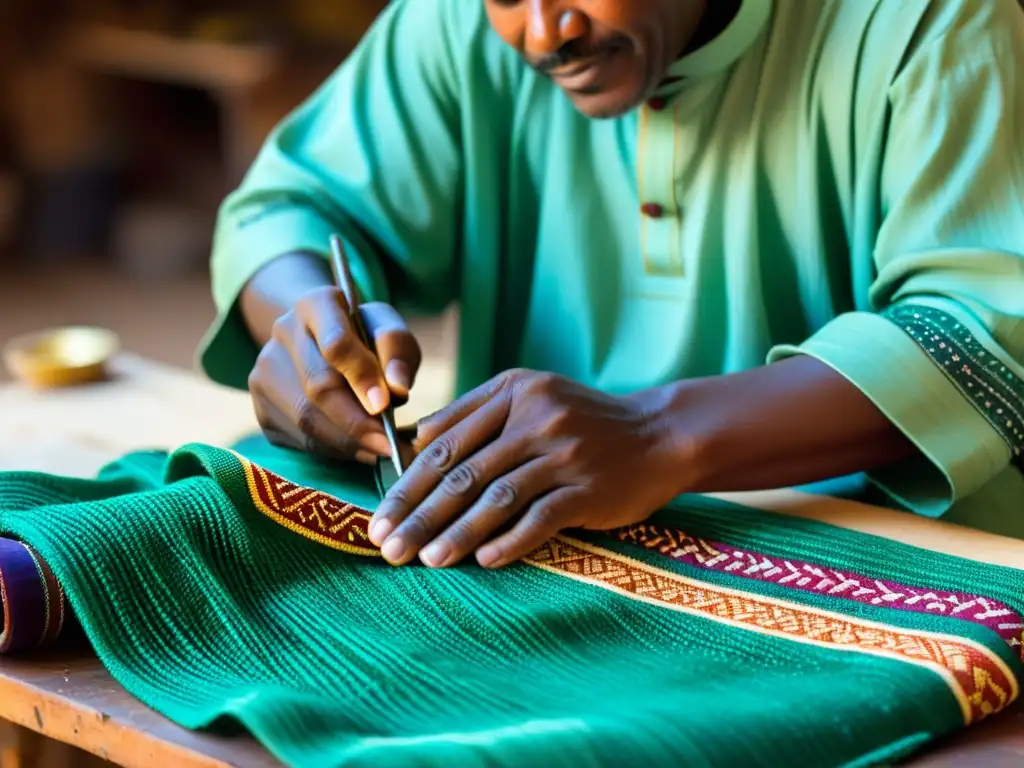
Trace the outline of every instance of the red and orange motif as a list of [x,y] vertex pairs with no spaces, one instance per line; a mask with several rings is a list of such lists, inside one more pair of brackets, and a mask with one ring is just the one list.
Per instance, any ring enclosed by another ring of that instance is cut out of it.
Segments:
[[964,638],[864,621],[845,615],[702,582],[649,566],[620,554],[565,537],[557,537],[525,560],[536,567],[610,590],[624,596],[748,630],[818,646],[885,657],[931,669],[943,678],[961,706],[966,725],[1002,710],[1018,698],[1019,686],[1012,672],[998,655],[981,645]]
[[838,569],[828,565],[769,555],[735,546],[706,540],[662,525],[643,523],[611,531],[609,535],[623,542],[642,547],[699,569],[724,573],[751,581],[768,582],[796,591],[823,595],[835,599],[915,613],[931,614],[981,625],[1003,638],[1016,655],[1024,661],[1024,620],[1019,612],[1002,601],[980,595],[912,585]]
[[352,554],[380,557],[380,550],[370,542],[368,531],[371,513],[324,492],[297,485],[239,456],[245,473],[252,502],[256,508],[271,519],[296,533],[326,546]]
[[[967,638],[893,626],[705,582],[653,567],[624,555],[560,535],[524,559],[523,563],[614,592],[627,598],[702,617],[735,627],[826,648],[884,657],[929,669],[943,679],[961,707],[965,724],[971,724],[1006,708],[1019,697],[1019,684],[1013,673],[996,653]],[[240,457],[253,504],[265,515],[294,532],[332,548],[353,554],[380,557],[380,551],[369,541],[368,528],[372,513],[320,491],[299,486]]]

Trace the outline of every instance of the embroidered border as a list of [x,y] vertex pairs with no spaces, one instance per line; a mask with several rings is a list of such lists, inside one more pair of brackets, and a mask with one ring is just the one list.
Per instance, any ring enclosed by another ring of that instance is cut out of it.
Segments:
[[981,596],[912,586],[837,570],[828,566],[783,558],[770,558],[763,554],[690,536],[685,532],[651,524],[639,524],[609,532],[613,538],[651,550],[683,563],[710,571],[728,573],[755,581],[771,583],[797,590],[850,601],[911,612],[946,616],[981,625],[996,633],[1024,660],[1024,620],[1019,613],[1000,601]]
[[380,557],[379,549],[370,542],[368,532],[371,513],[321,491],[297,485],[253,463],[236,453],[244,470],[251,500],[256,508],[271,519],[296,533],[326,546],[352,554]]
[[[997,654],[972,640],[925,631],[908,630],[795,603],[713,585],[659,569],[599,547],[560,535],[523,559],[522,563],[613,591],[626,597],[757,632],[836,650],[851,651],[903,661],[933,671],[943,679],[961,707],[965,724],[970,724],[1006,708],[1019,697],[1018,680]],[[354,554],[379,557],[379,551],[369,541],[367,531],[371,513],[325,493],[296,485],[236,454],[243,466],[252,503],[266,516],[290,530],[329,547]]]
[[[984,626],[999,636],[1024,660],[1024,617],[1004,603],[988,597],[904,584],[837,570],[824,565],[783,558],[770,558],[764,554],[690,536],[682,531],[652,524],[639,524],[607,532],[608,536],[658,553],[693,566],[835,598],[911,612],[946,616]],[[369,541],[368,528],[372,513],[319,491],[294,484],[236,454],[244,467],[252,502],[263,513],[296,533],[336,549],[365,556],[380,557],[379,550]]]
[[907,630],[792,603],[708,584],[653,567],[614,552],[565,537],[557,537],[528,557],[525,562],[547,571],[564,575],[636,600],[720,622],[727,625],[829,649],[861,653],[906,662],[935,672],[946,682],[961,708],[965,725],[969,725],[1006,708],[1019,697],[1019,685],[1012,672],[995,653],[968,639],[921,631]]
[[891,307],[881,314],[906,332],[947,375],[1009,445],[1014,463],[1024,469],[1024,382],[982,346],[969,329],[950,315],[938,309],[920,305],[907,304]]

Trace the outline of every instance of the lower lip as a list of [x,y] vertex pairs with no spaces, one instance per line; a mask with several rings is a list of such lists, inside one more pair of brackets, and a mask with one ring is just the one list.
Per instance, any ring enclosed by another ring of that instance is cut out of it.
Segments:
[[552,78],[564,89],[570,91],[577,91],[591,88],[598,84],[604,71],[604,65],[608,56],[603,56],[583,70],[567,75],[556,75]]

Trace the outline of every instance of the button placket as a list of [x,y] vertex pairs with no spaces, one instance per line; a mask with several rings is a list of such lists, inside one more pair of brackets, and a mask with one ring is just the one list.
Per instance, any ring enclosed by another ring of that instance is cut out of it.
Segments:
[[676,154],[677,145],[675,115],[667,101],[656,96],[642,108],[638,141],[638,189],[640,196],[640,242],[645,274],[655,276],[682,276],[682,262],[679,252],[679,208],[676,198],[675,182],[677,161]]

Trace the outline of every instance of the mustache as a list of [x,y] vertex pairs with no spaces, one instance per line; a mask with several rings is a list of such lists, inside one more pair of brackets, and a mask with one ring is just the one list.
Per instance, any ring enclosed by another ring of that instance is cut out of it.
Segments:
[[616,37],[594,44],[581,41],[571,41],[552,53],[529,61],[530,66],[542,75],[550,76],[557,69],[612,53],[623,48],[626,43],[623,39]]

